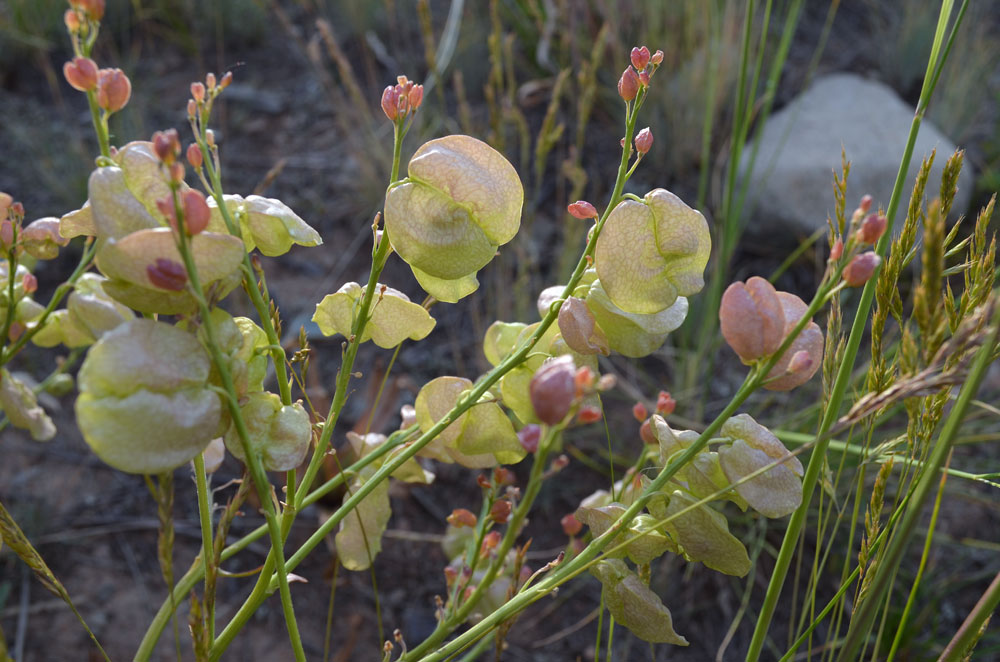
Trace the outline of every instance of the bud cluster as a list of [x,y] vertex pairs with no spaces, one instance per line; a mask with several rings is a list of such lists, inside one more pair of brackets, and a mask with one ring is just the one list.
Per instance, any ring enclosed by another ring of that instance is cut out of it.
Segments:
[[387,118],[394,122],[403,120],[410,114],[416,112],[422,102],[423,94],[423,85],[416,85],[405,76],[398,76],[396,86],[387,86],[382,93],[381,102],[381,107]]
[[648,87],[651,77],[664,58],[662,50],[657,50],[652,56],[647,46],[633,48],[630,54],[630,65],[625,69],[618,82],[618,93],[626,102],[630,102],[637,97],[641,89]]
[[872,196],[864,195],[853,213],[845,235],[847,239],[846,244],[843,237],[836,237],[831,247],[830,263],[839,263],[843,260],[847,263],[843,268],[842,277],[846,285],[850,287],[862,286],[871,278],[881,262],[881,258],[873,251],[859,252],[864,246],[874,246],[884,234],[888,225],[888,219],[881,213],[871,212]]
[[95,61],[87,57],[79,56],[64,64],[63,69],[64,76],[69,84],[76,90],[88,93],[93,92],[98,106],[109,114],[120,110],[126,106],[131,96],[131,82],[121,69],[115,68],[109,68],[99,69]]
[[[41,218],[24,226],[25,210],[22,203],[14,201],[11,195],[0,191],[0,250],[4,254],[18,256],[24,253],[41,260],[51,260],[58,256],[59,248],[67,245],[70,241],[60,235],[59,228],[59,219],[54,217]],[[30,273],[24,276],[25,291],[31,293],[38,285]]]

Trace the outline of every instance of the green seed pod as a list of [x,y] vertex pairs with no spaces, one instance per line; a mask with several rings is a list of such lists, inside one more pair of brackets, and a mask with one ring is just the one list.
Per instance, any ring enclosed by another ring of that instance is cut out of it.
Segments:
[[[286,471],[297,467],[304,459],[311,441],[311,427],[308,414],[299,402],[284,407],[279,396],[268,392],[257,392],[249,395],[245,404],[240,408],[249,436],[250,451],[260,456],[267,471]],[[225,444],[230,453],[242,461],[246,462],[243,446],[235,425],[231,423],[224,437]]]
[[[309,247],[322,245],[322,239],[317,231],[309,225],[280,200],[253,195],[244,198],[238,195],[224,195],[225,206],[232,217],[239,222],[241,235],[248,253],[256,248],[264,255],[271,257],[286,254],[294,244]],[[214,197],[210,197],[207,201],[210,210],[209,231],[228,234],[227,227]]]

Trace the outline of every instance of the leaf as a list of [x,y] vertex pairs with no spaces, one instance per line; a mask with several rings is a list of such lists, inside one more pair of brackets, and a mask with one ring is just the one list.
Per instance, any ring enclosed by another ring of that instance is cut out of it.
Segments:
[[[342,521],[340,529],[335,538],[337,553],[341,563],[349,570],[358,571],[368,569],[381,548],[381,539],[391,516],[391,509],[389,497],[389,485],[387,481],[380,481]],[[356,492],[374,472],[369,466],[356,478],[350,482],[348,494]]]
[[443,301],[455,301],[477,289],[475,273],[492,259],[498,247],[510,241],[518,231],[523,200],[523,188],[513,167],[501,154],[485,143],[468,136],[453,135],[427,142],[419,148],[409,162],[407,181],[389,190],[385,204],[385,229],[394,249],[411,267],[422,286],[433,296]]
[[[247,395],[245,403],[239,408],[247,429],[249,450],[260,457],[267,471],[287,471],[295,468],[302,463],[309,448],[312,437],[312,430],[308,414],[299,402],[289,405],[283,405],[279,396],[268,392],[258,392]],[[246,463],[244,447],[235,423],[231,422],[224,436],[226,447],[238,459]]]
[[693,561],[700,561],[708,567],[723,573],[742,577],[748,573],[752,565],[743,544],[729,532],[727,522],[723,515],[704,504],[681,515],[676,514],[694,504],[696,499],[676,489],[671,495],[666,514],[675,517],[666,523],[665,527],[674,539],[679,543],[686,558]]
[[[317,246],[323,243],[320,234],[280,200],[254,195],[244,197],[237,195],[224,195],[224,202],[232,217],[239,222],[241,233],[247,252],[257,248],[263,254],[270,257],[282,255],[288,252],[292,245]],[[214,232],[228,233],[225,222],[214,198],[210,196],[207,200],[211,213],[209,228]]]
[[[378,283],[375,297],[361,342],[371,339],[380,347],[393,348],[408,338],[417,341],[426,337],[433,329],[436,323],[425,308],[410,301],[404,293]],[[336,293],[328,295],[317,305],[313,319],[325,336],[339,334],[350,338],[355,316],[365,292],[358,283],[350,282],[342,286]]]
[[652,314],[639,314],[626,312],[613,303],[605,291],[600,281],[596,280],[592,285],[586,297],[587,306],[593,314],[599,326],[605,333],[611,349],[631,358],[639,358],[649,355],[661,347],[670,333],[681,325],[685,319],[688,311],[688,300],[684,297],[677,297],[669,307]]
[[707,223],[701,213],[689,207],[673,194],[663,189],[655,189],[647,193],[643,201],[625,200],[617,205],[607,220],[597,242],[595,264],[599,278],[610,299],[624,311],[642,314],[657,313],[673,305],[678,296],[689,296],[701,290],[704,285],[702,274],[709,258],[711,241]]
[[90,348],[78,375],[80,394],[76,403],[77,421],[85,440],[100,458],[117,469],[131,473],[155,474],[171,470],[189,461],[204,449],[216,434],[221,415],[221,403],[218,395],[207,387],[210,368],[209,357],[195,336],[170,325],[146,319],[137,319],[121,325],[106,334]]
[[603,601],[616,622],[625,626],[639,638],[651,643],[668,643],[684,646],[688,645],[688,641],[673,630],[671,613],[656,594],[633,573],[623,561],[614,559],[600,561],[592,567],[591,571],[603,585]]
[[16,427],[28,430],[34,440],[39,441],[48,441],[56,435],[56,427],[43,409],[39,406],[35,395],[31,388],[12,375],[5,369],[0,369],[0,408],[6,415],[11,424]]

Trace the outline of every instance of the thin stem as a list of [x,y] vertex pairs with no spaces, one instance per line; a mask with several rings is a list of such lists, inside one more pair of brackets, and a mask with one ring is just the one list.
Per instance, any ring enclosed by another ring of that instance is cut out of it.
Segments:
[[[214,540],[212,529],[210,495],[203,453],[199,453],[194,459],[196,485],[202,541],[202,555],[206,564],[212,564],[214,560]],[[215,631],[214,600],[210,599],[209,591],[214,589],[206,578],[203,601],[207,608],[204,614],[205,624],[208,631],[208,642],[214,641]]]
[[993,580],[944,650],[939,658],[938,662],[960,662],[970,652],[970,648],[979,636],[982,628],[1000,602],[1000,571]]

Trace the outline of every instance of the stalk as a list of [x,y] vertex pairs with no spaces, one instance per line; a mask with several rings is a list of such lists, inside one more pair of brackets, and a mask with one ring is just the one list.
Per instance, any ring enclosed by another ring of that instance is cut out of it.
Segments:
[[[208,483],[203,454],[200,453],[194,457],[195,475],[202,542],[202,555],[205,565],[214,562],[214,537],[212,531],[212,525]],[[214,616],[214,600],[210,600],[208,594],[210,590],[209,582],[206,578],[204,599],[207,609],[204,616],[210,642],[214,640],[215,621]]]

